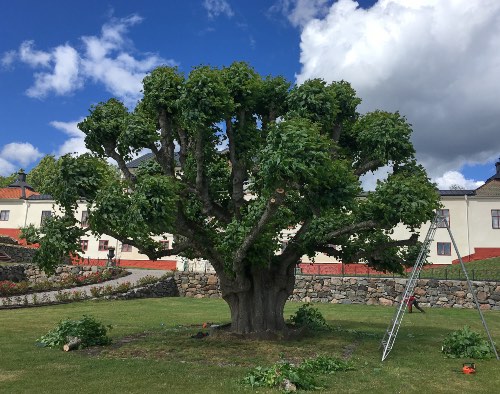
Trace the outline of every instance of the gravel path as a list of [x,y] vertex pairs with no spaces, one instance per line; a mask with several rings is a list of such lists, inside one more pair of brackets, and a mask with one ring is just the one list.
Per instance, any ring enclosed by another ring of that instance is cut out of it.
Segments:
[[[84,292],[90,297],[90,288],[95,287],[103,287],[109,285],[114,286],[121,283],[129,282],[133,285],[141,278],[148,276],[160,277],[169,271],[161,270],[126,269],[132,274],[120,278],[100,283],[78,287],[59,290],[61,292],[70,292],[75,291]],[[28,304],[33,304],[33,296],[35,295],[38,303],[44,302],[56,301],[55,296],[58,292],[58,290],[53,291],[41,292],[27,295]],[[9,297],[0,297],[0,306],[5,305]],[[18,296],[11,296],[10,300],[17,304],[15,301]],[[25,295],[20,296],[24,303]]]

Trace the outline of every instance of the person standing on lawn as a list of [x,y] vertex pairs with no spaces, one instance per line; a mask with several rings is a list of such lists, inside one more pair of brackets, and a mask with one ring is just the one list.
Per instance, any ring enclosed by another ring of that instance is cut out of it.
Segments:
[[409,313],[412,313],[412,307],[415,306],[415,308],[419,310],[420,312],[425,313],[425,312],[419,305],[414,293],[408,299],[407,304]]

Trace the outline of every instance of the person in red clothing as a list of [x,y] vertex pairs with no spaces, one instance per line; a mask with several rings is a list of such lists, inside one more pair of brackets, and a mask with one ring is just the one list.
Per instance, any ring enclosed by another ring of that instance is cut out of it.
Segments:
[[412,313],[412,307],[415,306],[415,308],[419,310],[420,312],[425,313],[425,312],[419,305],[417,300],[415,296],[415,293],[408,298],[407,304],[409,313]]

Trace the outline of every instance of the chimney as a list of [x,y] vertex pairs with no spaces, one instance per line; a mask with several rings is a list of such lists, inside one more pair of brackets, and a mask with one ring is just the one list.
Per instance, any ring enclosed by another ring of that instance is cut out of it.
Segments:
[[500,175],[500,159],[499,157],[499,162],[498,160],[495,164],[496,168],[496,175]]
[[21,168],[18,173],[18,181],[21,186],[21,196],[24,200],[26,197],[26,192],[25,188],[26,180],[26,174],[22,168]]

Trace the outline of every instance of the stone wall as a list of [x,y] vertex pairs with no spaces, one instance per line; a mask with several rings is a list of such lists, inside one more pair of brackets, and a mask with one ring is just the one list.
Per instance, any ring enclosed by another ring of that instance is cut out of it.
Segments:
[[0,281],[5,281],[5,280],[14,282],[18,282],[27,280],[27,276],[25,271],[27,266],[21,265],[8,265],[6,266],[0,266]]
[[0,266],[0,280],[7,280],[15,282],[28,281],[34,283],[50,280],[49,281],[57,282],[71,275],[86,276],[90,275],[95,272],[102,271],[106,269],[105,267],[89,266],[76,266],[70,265],[57,267],[53,275],[46,275],[38,266],[31,264],[21,264],[17,265]]
[[11,261],[18,263],[30,263],[33,259],[36,249],[18,245],[5,243],[0,243],[0,252],[7,254],[11,259]]
[[212,298],[219,298],[221,297],[218,278],[215,274],[191,273],[187,272],[176,272],[174,278],[178,288],[179,294],[182,297],[205,298],[205,297]]
[[178,286],[175,279],[171,277],[160,279],[157,283],[149,284],[141,287],[135,288],[130,290],[126,293],[109,296],[106,298],[113,299],[123,299],[146,298],[176,297],[178,297],[179,293]]
[[0,235],[0,244],[7,244],[14,245],[18,245],[18,241],[15,239],[9,236],[4,235]]
[[[366,278],[354,277],[348,278],[317,276],[297,276],[295,288],[290,300],[306,302],[320,302],[340,304],[394,305],[400,298],[406,284],[406,279],[372,278]],[[475,308],[475,306],[466,281],[422,279],[418,281],[415,291],[422,306],[429,307]],[[179,289],[179,296],[198,298],[221,298],[217,276],[212,274],[186,273],[175,273],[175,280]],[[481,309],[489,309],[500,310],[500,283],[472,281]]]
[[[352,278],[301,276],[297,276],[294,293],[289,299],[306,302],[324,302],[346,304],[393,305],[400,300],[406,284],[406,279],[366,278]],[[475,307],[472,294],[468,290],[467,281],[445,280],[422,279],[417,282],[415,292],[421,305],[425,307],[440,307],[471,308]],[[489,309],[500,310],[500,283],[494,282],[483,282],[475,281],[471,283],[477,296],[481,309]]]

